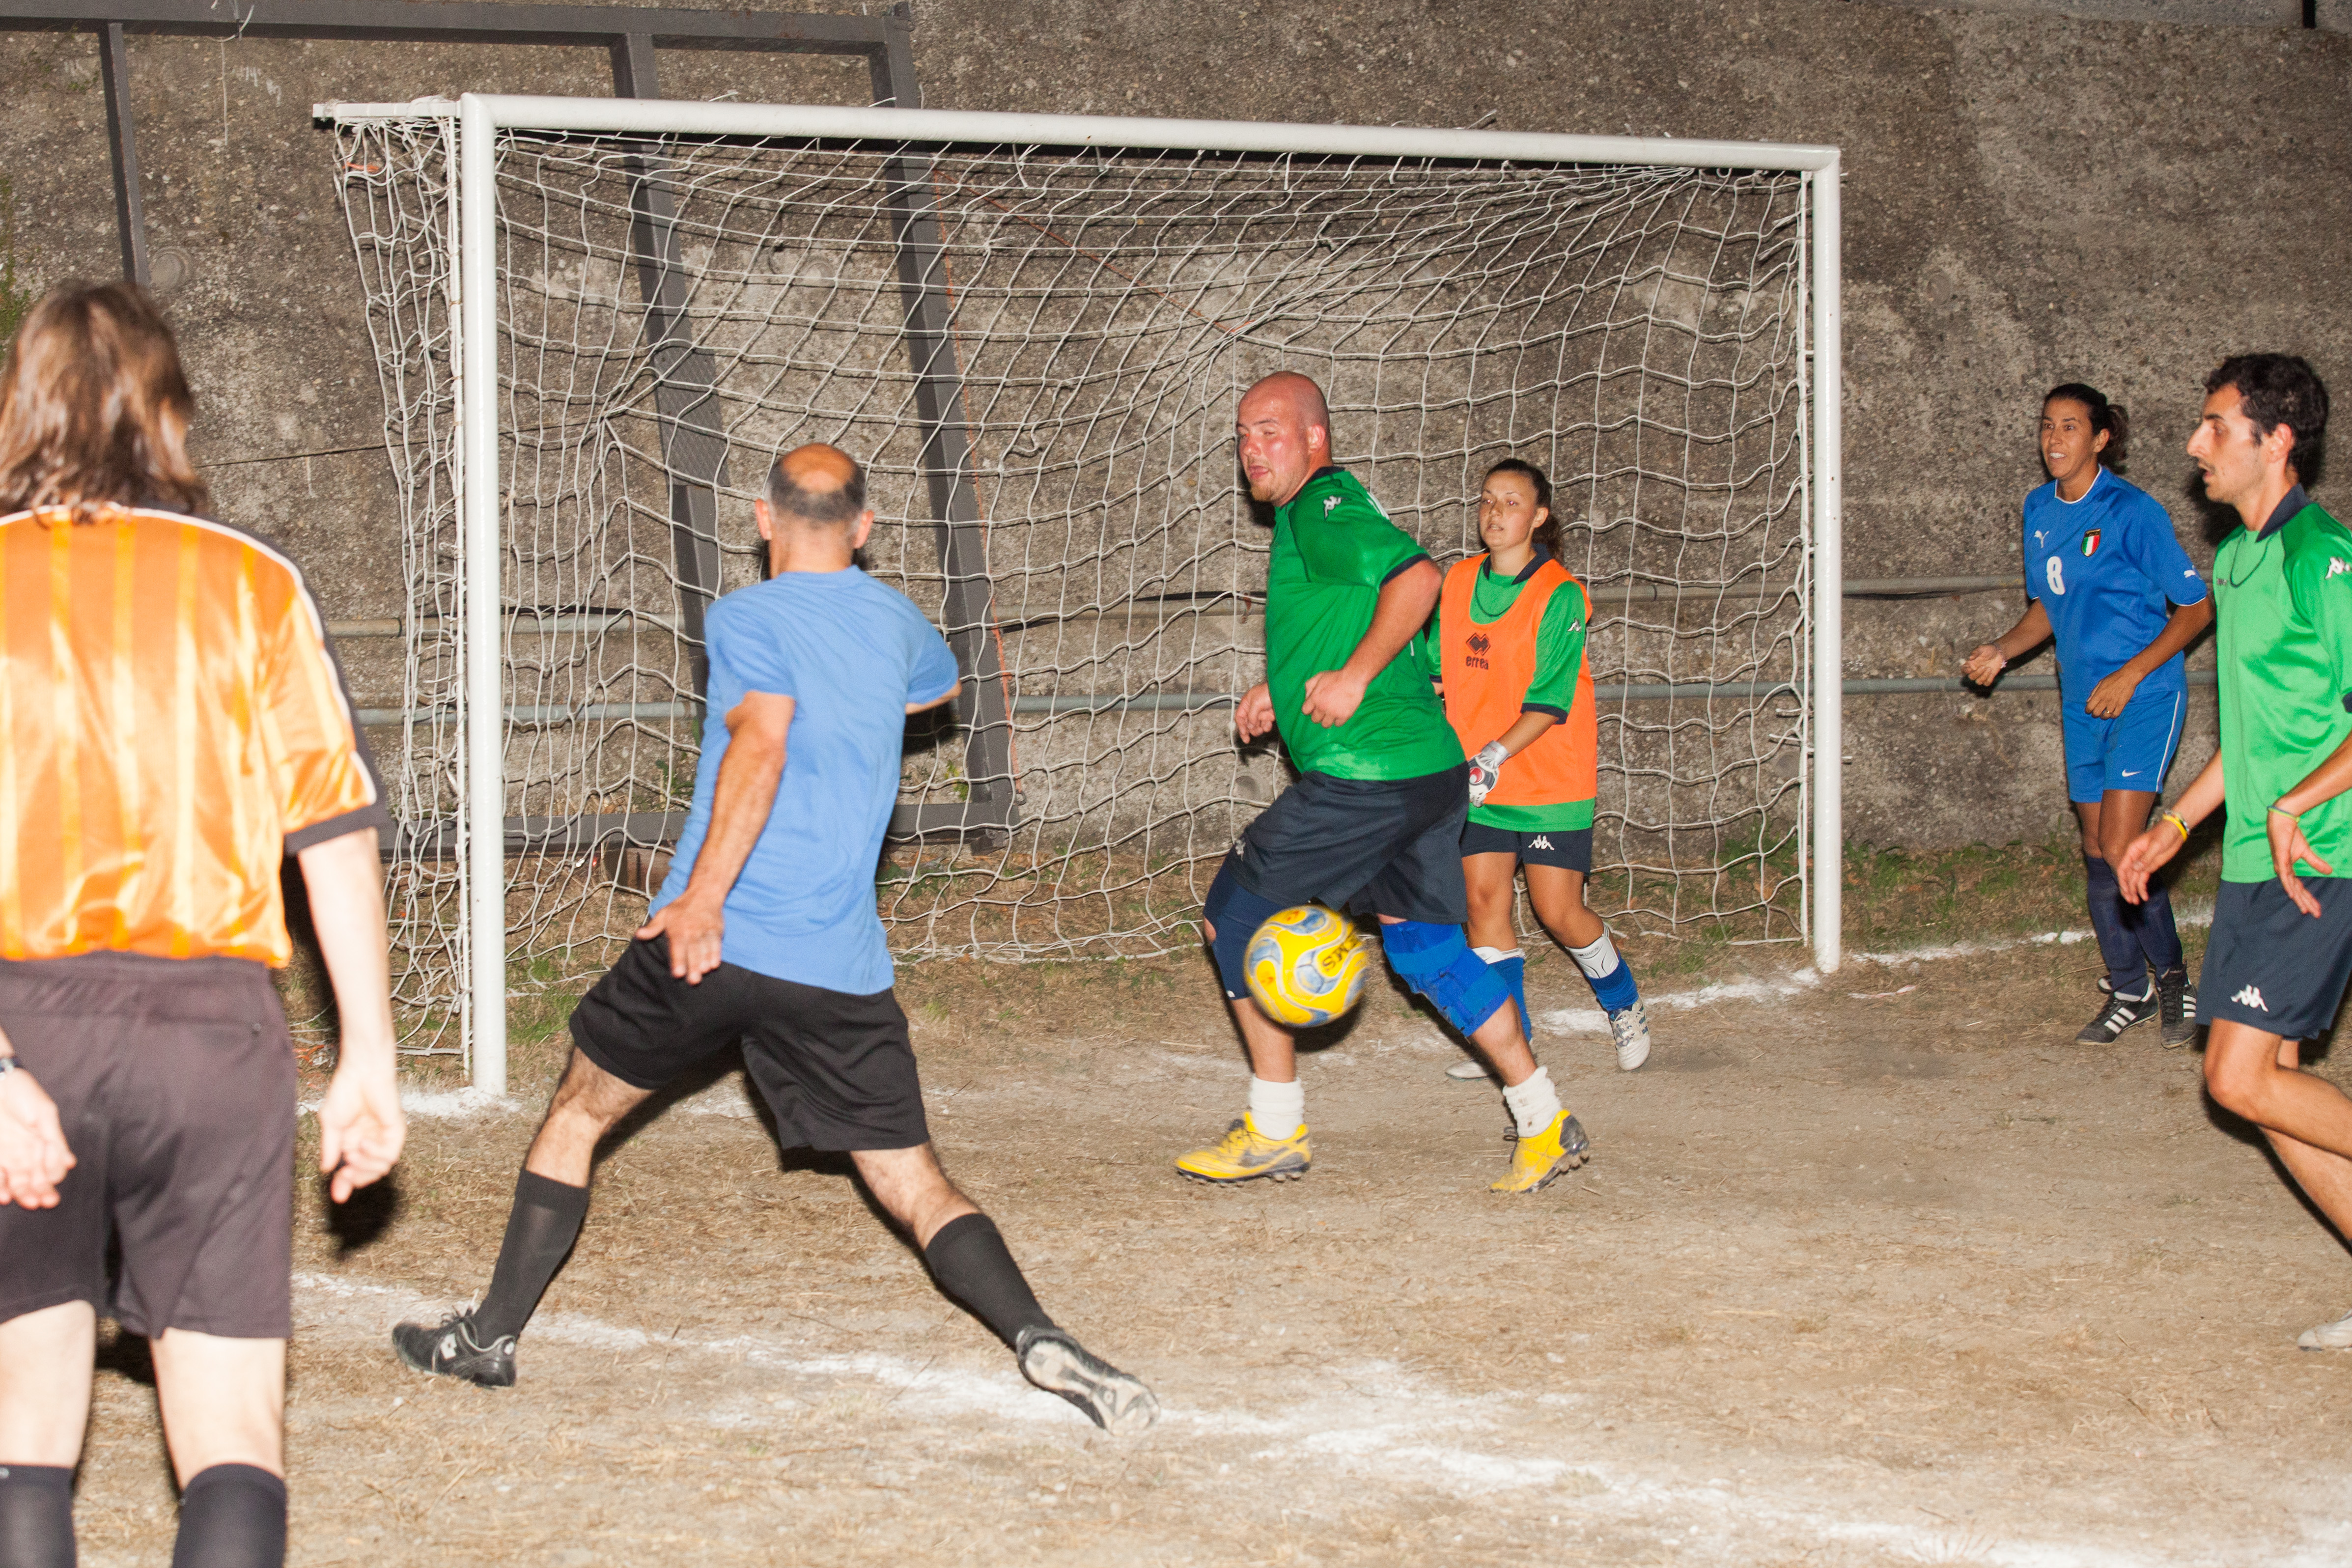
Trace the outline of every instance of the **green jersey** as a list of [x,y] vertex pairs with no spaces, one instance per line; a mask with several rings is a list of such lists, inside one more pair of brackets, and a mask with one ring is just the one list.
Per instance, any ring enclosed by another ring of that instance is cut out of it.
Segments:
[[[2352,733],[2352,533],[2306,498],[2298,485],[2258,533],[2241,529],[2223,542],[2216,556],[2220,730],[2227,816],[2222,877],[2228,882],[2263,882],[2274,878],[2266,828],[2269,806],[2300,783]],[[2352,792],[2305,811],[2300,827],[2313,849],[2342,876],[2352,875]]]
[[1382,781],[1420,777],[1459,766],[1465,760],[1441,703],[1412,658],[1396,658],[1372,678],[1355,713],[1342,725],[1326,728],[1303,714],[1308,678],[1342,668],[1370,628],[1381,588],[1399,570],[1428,556],[1416,541],[1394,525],[1353,475],[1326,467],[1276,511],[1266,590],[1267,679],[1281,738],[1297,769],[1350,780]]
[[[1570,722],[1586,646],[1587,626],[1583,594],[1564,588],[1553,595],[1537,628],[1536,671],[1525,694],[1521,710],[1549,712],[1563,722]],[[1573,831],[1592,826],[1594,801],[1588,800],[1537,805],[1482,804],[1470,809],[1469,821],[1484,826],[1517,832]],[[1521,574],[1507,578],[1483,564],[1474,584],[1469,617],[1475,625],[1489,625],[1507,615],[1537,569],[1551,557],[1540,549]],[[1417,664],[1431,681],[1443,679],[1435,616],[1412,646]],[[1575,715],[1575,721],[1592,723],[1591,715]]]

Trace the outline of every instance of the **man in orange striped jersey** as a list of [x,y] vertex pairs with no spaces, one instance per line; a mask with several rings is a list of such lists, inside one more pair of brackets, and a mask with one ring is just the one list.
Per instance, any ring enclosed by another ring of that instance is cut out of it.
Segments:
[[[295,1063],[268,971],[291,956],[279,884],[284,857],[299,858],[342,1023],[339,1068],[320,1110],[322,1164],[338,1202],[391,1168],[404,1138],[395,1088],[378,839],[385,812],[319,614],[294,566],[255,537],[196,515],[205,497],[184,449],[191,401],[169,331],[142,289],[121,284],[58,289],[30,313],[0,380],[0,1565],[68,1568],[74,1558],[69,1489],[87,1420],[98,1313],[150,1338],[173,1468],[184,1490],[174,1568],[273,1568],[284,1560],[283,1396],[289,1289]],[[110,1300],[104,1261],[110,1228],[121,1247],[120,1277]]]

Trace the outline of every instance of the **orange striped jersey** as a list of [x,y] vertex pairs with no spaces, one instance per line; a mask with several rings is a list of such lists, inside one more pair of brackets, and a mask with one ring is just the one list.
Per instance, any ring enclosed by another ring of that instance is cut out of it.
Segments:
[[227,524],[165,511],[110,507],[80,525],[61,510],[0,517],[0,958],[27,961],[111,950],[173,958],[235,956],[282,966],[290,955],[279,879],[285,855],[386,819],[378,786],[321,620],[296,567],[267,544]]

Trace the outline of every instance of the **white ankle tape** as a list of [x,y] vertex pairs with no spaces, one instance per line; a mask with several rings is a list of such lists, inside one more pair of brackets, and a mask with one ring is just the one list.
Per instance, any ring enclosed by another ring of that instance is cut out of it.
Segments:
[[1520,1137],[1534,1137],[1542,1133],[1559,1115],[1561,1108],[1556,1089],[1549,1076],[1548,1068],[1538,1067],[1535,1072],[1517,1086],[1507,1086],[1503,1092]]
[[1301,1082],[1276,1083],[1252,1077],[1250,1088],[1249,1110],[1250,1121],[1260,1135],[1276,1141],[1295,1136],[1303,1120],[1304,1088]]

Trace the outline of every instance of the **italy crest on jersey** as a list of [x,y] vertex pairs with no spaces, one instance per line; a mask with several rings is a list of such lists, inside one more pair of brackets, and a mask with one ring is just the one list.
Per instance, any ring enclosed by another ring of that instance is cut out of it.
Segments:
[[2082,552],[2086,557],[2094,555],[2100,542],[2101,533],[2100,529],[2093,528],[2085,531],[2082,542]]

